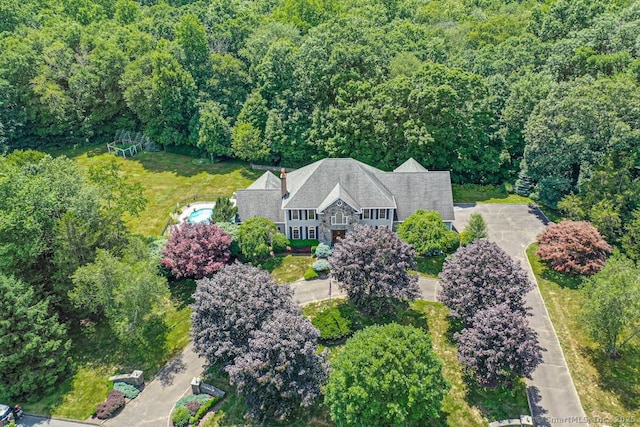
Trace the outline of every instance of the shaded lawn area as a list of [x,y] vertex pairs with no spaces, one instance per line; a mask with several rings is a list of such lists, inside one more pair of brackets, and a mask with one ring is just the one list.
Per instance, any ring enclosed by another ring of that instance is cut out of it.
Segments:
[[428,257],[426,256],[416,256],[416,270],[420,275],[431,278],[438,278],[438,275],[442,270],[444,262],[448,255],[445,254],[441,255]]
[[309,255],[279,255],[259,262],[258,265],[263,269],[269,271],[274,279],[279,283],[290,283],[302,278],[303,278],[304,273],[313,263],[315,259]]
[[73,368],[70,377],[61,383],[52,393],[38,401],[24,404],[25,412],[81,420],[89,418],[95,411],[97,405],[105,399],[111,387],[108,377],[115,374],[131,372],[136,369],[144,370],[145,381],[149,382],[165,364],[188,344],[191,311],[187,305],[189,301],[179,299],[191,296],[189,289],[193,286],[192,282],[172,284],[172,298],[158,320],[150,323],[145,334],[147,339],[144,344],[132,345],[124,344],[118,340],[105,322],[97,323],[92,326],[80,326],[77,322],[70,326],[69,334],[73,344],[71,352]]
[[[580,289],[581,279],[556,272],[546,267],[535,254],[538,244],[532,244],[527,249],[527,255],[537,279],[540,290],[558,337],[583,407],[588,417],[610,420],[615,425],[636,425],[640,420],[640,344],[638,340],[632,341],[620,351],[622,356],[619,360],[610,359],[600,347],[588,337],[581,325],[579,315],[584,297]],[[623,419],[634,420],[625,423]]]
[[265,171],[253,171],[247,163],[234,160],[211,164],[196,165],[191,157],[165,152],[142,152],[132,158],[122,159],[106,152],[106,147],[85,148],[49,151],[53,155],[65,155],[76,160],[81,167],[86,168],[94,164],[104,163],[115,158],[122,168],[128,179],[140,182],[145,188],[145,196],[148,201],[146,208],[139,217],[128,218],[128,222],[133,232],[145,235],[158,235],[162,232],[171,212],[179,202],[208,199],[212,201],[219,196],[231,196],[237,189],[245,188]]
[[453,199],[454,203],[475,203],[477,202],[499,204],[523,204],[534,203],[530,198],[507,192],[504,186],[481,185],[475,184],[452,184]]

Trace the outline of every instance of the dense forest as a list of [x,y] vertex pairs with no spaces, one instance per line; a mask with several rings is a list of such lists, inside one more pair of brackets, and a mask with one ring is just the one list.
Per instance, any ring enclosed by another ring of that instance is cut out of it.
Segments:
[[590,220],[613,242],[623,242],[625,233],[640,233],[639,191],[640,159],[640,2],[628,0],[377,0],[140,0],[3,0],[0,4],[0,141],[8,150],[109,142],[118,130],[140,131],[163,146],[294,167],[327,156],[346,156],[389,170],[412,156],[430,169],[451,170],[455,183],[514,184],[518,192],[562,210],[567,217]]

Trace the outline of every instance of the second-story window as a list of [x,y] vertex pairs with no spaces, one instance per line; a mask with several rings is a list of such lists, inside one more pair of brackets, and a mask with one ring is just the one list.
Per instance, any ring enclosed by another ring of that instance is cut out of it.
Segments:
[[316,215],[315,210],[308,210],[308,219],[310,220],[314,220],[316,219]]
[[332,225],[347,225],[348,223],[348,216],[344,215],[340,212],[339,212],[332,216],[331,221]]
[[370,219],[371,217],[371,213],[370,209],[363,209],[363,219]]
[[385,209],[380,209],[379,212],[379,219],[387,219],[387,210]]
[[291,219],[294,220],[299,220],[299,211],[297,210],[291,210]]

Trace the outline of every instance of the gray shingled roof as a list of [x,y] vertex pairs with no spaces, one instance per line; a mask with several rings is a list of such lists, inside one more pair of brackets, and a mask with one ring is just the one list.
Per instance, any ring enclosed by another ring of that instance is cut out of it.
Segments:
[[422,166],[422,165],[412,158],[409,158],[409,159],[395,169],[394,170],[393,172],[427,172],[428,170]]
[[352,159],[336,158],[321,160],[287,174],[287,187],[290,195],[285,200],[281,199],[280,179],[270,172],[266,172],[247,189],[236,192],[240,221],[256,216],[263,216],[280,223],[284,221],[284,209],[317,209],[322,210],[339,198],[358,210],[365,208],[397,208],[398,221],[403,221],[418,209],[435,210],[439,211],[445,221],[454,221],[454,213],[449,171],[426,171],[416,160],[410,159],[393,172],[385,172]]
[[321,205],[327,196],[334,188],[339,182],[342,188],[350,194],[358,206],[382,208],[396,208],[393,196],[389,191],[379,180],[375,175],[382,171],[350,158],[328,158],[316,162],[292,172],[287,175],[287,188],[290,194],[283,202],[283,209],[307,209],[316,208]]
[[272,172],[268,171],[262,175],[247,188],[250,189],[280,189],[280,178],[276,177]]
[[238,190],[236,193],[236,203],[238,207],[238,215],[241,222],[255,216],[261,216],[269,219],[277,223],[284,223],[284,212],[281,208],[282,200],[279,185],[277,189],[250,189]]
[[346,190],[342,187],[340,183],[337,183],[333,189],[327,196],[321,204],[317,208],[318,212],[322,212],[332,204],[339,199],[345,202],[358,212],[362,209]]
[[396,196],[398,221],[403,221],[418,209],[433,210],[439,211],[445,221],[454,221],[453,201],[449,171],[428,171],[430,172],[381,173],[377,175],[381,182]]

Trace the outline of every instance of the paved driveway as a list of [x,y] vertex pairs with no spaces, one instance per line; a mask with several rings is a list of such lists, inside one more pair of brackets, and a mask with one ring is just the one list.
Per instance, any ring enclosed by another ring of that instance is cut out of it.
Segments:
[[[532,375],[532,380],[527,381],[527,390],[532,408],[532,414],[537,426],[567,426],[586,425],[586,418],[570,374],[554,329],[537,286],[527,296],[527,305],[533,309],[529,325],[538,333],[540,345],[547,350],[543,353],[543,362]],[[535,284],[535,279],[526,258],[525,249],[545,227],[545,219],[537,209],[532,209],[525,205],[478,204],[480,205],[459,205],[455,207],[456,220],[454,225],[458,231],[463,230],[471,213],[481,213],[487,224],[489,239],[496,243],[515,259],[519,260]]]

